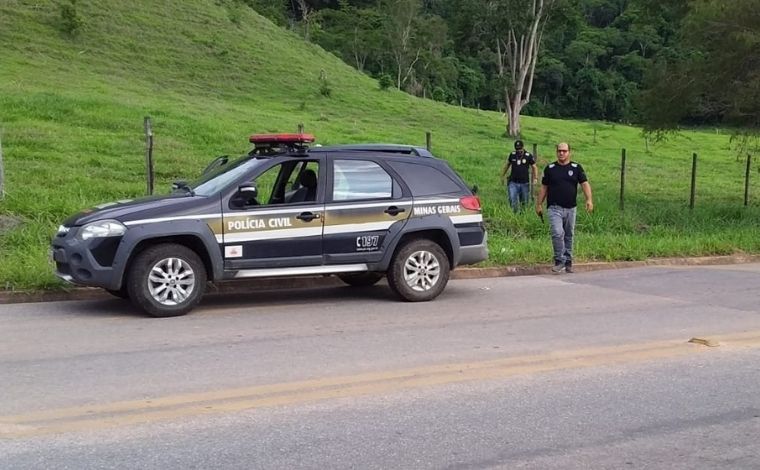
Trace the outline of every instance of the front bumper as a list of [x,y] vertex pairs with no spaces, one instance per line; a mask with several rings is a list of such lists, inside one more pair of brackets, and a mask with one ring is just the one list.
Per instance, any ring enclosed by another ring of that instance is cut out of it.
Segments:
[[87,286],[101,287],[109,289],[119,289],[119,277],[112,266],[122,237],[109,237],[81,240],[75,236],[79,227],[72,227],[68,233],[58,234],[54,237],[51,243],[51,257],[55,264],[55,272],[56,276],[67,282]]

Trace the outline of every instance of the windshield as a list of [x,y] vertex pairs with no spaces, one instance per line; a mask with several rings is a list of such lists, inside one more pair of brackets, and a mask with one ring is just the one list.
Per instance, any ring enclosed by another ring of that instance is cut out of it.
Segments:
[[268,160],[264,158],[252,158],[248,156],[244,156],[233,162],[222,166],[207,174],[203,175],[197,180],[190,185],[196,195],[203,196],[209,196],[217,193],[232,182],[237,179],[243,174],[248,172],[254,168],[261,165]]

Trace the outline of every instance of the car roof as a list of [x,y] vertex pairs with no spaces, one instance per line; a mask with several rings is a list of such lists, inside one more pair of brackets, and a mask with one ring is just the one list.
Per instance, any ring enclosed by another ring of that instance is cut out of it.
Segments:
[[401,144],[380,144],[375,143],[371,144],[346,144],[329,146],[309,147],[309,153],[326,152],[355,151],[362,152],[385,153],[399,155],[406,155],[433,158],[432,153],[427,148]]

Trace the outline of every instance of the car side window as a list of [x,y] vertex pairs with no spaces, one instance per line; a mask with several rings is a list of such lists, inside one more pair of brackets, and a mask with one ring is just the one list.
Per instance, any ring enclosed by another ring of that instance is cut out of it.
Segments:
[[333,166],[333,185],[332,200],[341,201],[383,198],[392,198],[394,193],[394,182],[389,174],[375,162],[362,160],[335,160]]
[[285,203],[295,204],[296,203],[307,203],[317,201],[317,190],[319,171],[319,166],[317,161],[305,161],[297,164],[290,173],[290,175],[285,182],[283,197]]
[[275,187],[279,176],[283,167],[282,165],[276,165],[269,169],[257,177],[252,183],[257,189],[258,196],[257,198],[260,205],[272,204],[275,197]]
[[248,185],[256,190],[240,192],[231,198],[230,205],[232,209],[243,209],[258,206],[281,204],[305,204],[316,201],[319,170],[318,161],[289,161],[271,167],[251,181]]

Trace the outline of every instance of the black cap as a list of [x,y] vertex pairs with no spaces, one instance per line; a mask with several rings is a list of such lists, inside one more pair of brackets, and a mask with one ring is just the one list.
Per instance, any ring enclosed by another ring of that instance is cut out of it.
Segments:
[[524,147],[523,141],[519,140],[516,140],[514,144],[514,146],[516,150],[523,149]]

